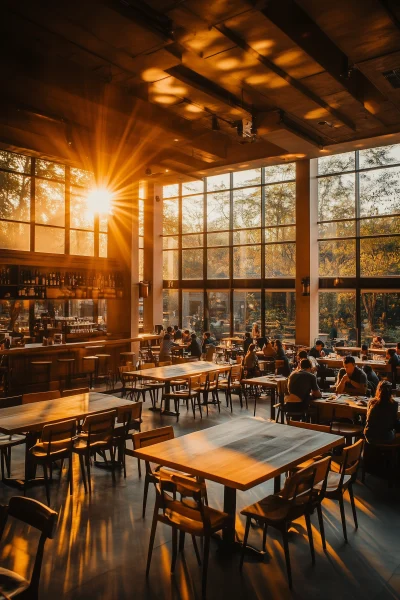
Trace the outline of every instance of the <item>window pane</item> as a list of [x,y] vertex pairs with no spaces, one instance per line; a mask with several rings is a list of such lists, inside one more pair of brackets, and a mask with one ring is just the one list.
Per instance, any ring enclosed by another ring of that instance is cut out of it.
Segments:
[[265,168],[265,182],[268,183],[278,182],[281,181],[294,180],[296,176],[296,163],[290,163],[288,164],[284,164],[271,166]]
[[233,301],[234,325],[234,333],[243,333],[247,331],[251,332],[253,324],[256,322],[261,330],[261,292],[239,292],[235,291]]
[[72,255],[93,256],[94,254],[94,233],[92,232],[70,230],[70,252]]
[[296,204],[296,192],[295,183],[283,183],[285,184],[272,185],[265,188],[265,226],[274,226],[288,224],[296,223],[296,216],[295,212]]
[[241,187],[252,186],[261,184],[261,168],[256,169],[250,169],[250,170],[234,172],[233,175],[233,187],[236,188]]
[[400,213],[400,167],[395,167],[360,173],[360,216],[367,217],[374,215],[379,215],[395,213]]
[[30,204],[31,182],[31,178],[25,176],[12,173],[0,172],[0,218],[4,219],[8,219],[26,221],[30,221]]
[[225,173],[227,174],[212,176],[206,178],[207,191],[215,191],[227,189],[230,187],[230,173]]
[[71,208],[70,213],[71,227],[92,230],[94,229],[94,215],[88,210],[87,195],[85,194],[79,194],[75,193],[71,193],[70,202],[70,206]]
[[144,239],[141,235],[139,238],[139,248],[143,249],[144,247]]
[[233,228],[247,228],[261,226],[261,188],[257,188],[249,188],[233,192]]
[[60,164],[38,159],[36,159],[35,166],[35,171],[36,175],[47,178],[60,179],[64,181],[65,179],[65,166]]
[[31,158],[27,156],[17,154],[1,150],[0,151],[0,168],[12,170],[17,172],[22,173],[30,174],[31,168]]
[[295,291],[277,291],[275,292],[265,292],[265,335],[273,339],[282,339],[289,342],[294,342],[295,338],[296,297]]
[[254,229],[252,230],[245,230],[237,231],[233,232],[233,243],[238,245],[244,244],[261,243],[261,229]]
[[204,231],[203,216],[204,195],[201,195],[184,198],[182,201],[182,232],[185,233]]
[[203,250],[193,249],[188,250],[182,250],[182,279],[203,279]]
[[319,335],[324,341],[331,340],[344,340],[346,342],[356,341],[357,337],[356,326],[356,297],[355,292],[319,292]]
[[237,279],[257,278],[261,278],[261,246],[243,246],[239,247],[234,247],[233,252],[233,277]]
[[265,231],[265,242],[291,241],[295,241],[296,237],[296,226],[290,226],[288,227],[267,228]]
[[171,326],[178,325],[179,321],[179,294],[178,290],[163,290],[163,324],[164,328]]
[[163,248],[166,249],[177,249],[178,247],[178,237],[173,236],[171,237],[163,237]]
[[229,245],[229,233],[227,232],[223,232],[219,233],[212,233],[207,235],[207,244],[209,247],[216,246],[224,246]]
[[63,227],[65,224],[65,189],[64,184],[43,180],[36,180],[36,206],[35,210],[36,218],[36,223],[39,223]]
[[85,187],[90,187],[94,186],[95,181],[94,180],[94,175],[92,172],[81,169],[75,168],[71,168],[70,173],[70,179],[71,185],[77,185]]
[[372,235],[389,234],[400,233],[400,217],[391,216],[391,217],[364,219],[360,220],[360,235],[363,236]]
[[163,251],[163,280],[174,280],[178,279],[178,251],[175,250],[171,251]]
[[108,231],[108,229],[109,215],[102,213],[99,216],[99,230],[102,232],[107,233]]
[[203,292],[199,291],[200,292],[182,292],[182,325],[184,329],[188,329],[195,332],[197,335],[201,335],[204,330],[204,311]]
[[377,166],[388,165],[394,163],[400,163],[400,144],[396,144],[394,145],[362,150],[359,151],[359,162],[360,168],[369,168]]
[[139,260],[138,269],[138,273],[139,279],[141,282],[144,278],[144,252],[143,248],[139,248],[138,258]]
[[221,192],[223,193],[208,194],[206,198],[207,204],[207,227],[208,231],[229,229],[230,225],[230,197],[229,192]]
[[272,277],[295,277],[295,243],[285,243],[283,244],[273,244],[265,246],[265,277],[269,278]]
[[35,251],[40,252],[62,254],[65,252],[65,230],[60,228],[35,226]]
[[168,198],[177,197],[179,193],[179,184],[173,184],[171,185],[163,186],[163,197],[164,199]]
[[319,242],[319,276],[323,277],[350,276],[355,276],[356,272],[356,247],[355,240],[343,240],[339,241],[329,241]]
[[321,157],[318,160],[318,174],[323,175],[331,173],[341,173],[346,171],[355,170],[355,152],[350,152],[348,153],[344,153],[331,156]]
[[99,256],[102,257],[107,258],[108,254],[108,235],[100,232],[99,237]]
[[207,279],[229,279],[229,248],[216,248],[214,249],[209,249],[207,252]]
[[400,237],[379,237],[377,238],[369,238],[361,239],[360,244],[360,268],[361,276],[368,277],[391,276],[396,276],[400,275]]
[[229,335],[230,331],[230,311],[229,292],[208,292],[207,295],[209,322],[209,329],[212,335],[216,340],[220,340],[225,335]]
[[318,180],[318,221],[324,221],[338,219],[347,219],[355,217],[355,176],[351,174],[349,175],[343,175],[332,177],[325,177]]
[[201,180],[195,180],[195,181],[184,183],[182,185],[182,196],[194,194],[201,193],[204,191],[204,182]]
[[6,249],[30,251],[30,225],[26,224],[16,223],[4,221],[0,221],[0,248]]
[[204,244],[203,239],[204,241],[204,237],[203,234],[196,234],[192,235],[188,235],[182,236],[182,247],[185,248],[189,248],[202,247]]
[[179,207],[178,200],[177,199],[173,200],[164,200],[163,205],[163,234],[166,235],[173,234],[177,234],[179,230],[178,216],[179,212]]
[[318,225],[318,238],[338,238],[354,236],[356,235],[356,225],[355,221],[337,221],[339,222],[323,223]]
[[144,200],[139,198],[138,203],[138,225],[139,235],[142,236],[144,235]]
[[399,338],[400,318],[400,292],[387,293],[371,292],[361,292],[361,325],[362,329],[361,333],[362,343],[370,344],[373,336],[382,336],[387,346],[393,345],[398,342]]

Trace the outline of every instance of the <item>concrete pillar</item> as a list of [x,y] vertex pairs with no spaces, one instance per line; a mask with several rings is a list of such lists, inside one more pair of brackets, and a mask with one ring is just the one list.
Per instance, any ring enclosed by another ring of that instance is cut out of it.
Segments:
[[145,188],[144,213],[144,281],[149,282],[149,297],[143,301],[144,318],[143,322],[144,332],[152,332],[154,325],[163,324],[163,276],[162,272],[163,258],[162,254],[163,244],[162,234],[163,222],[162,187],[146,181]]

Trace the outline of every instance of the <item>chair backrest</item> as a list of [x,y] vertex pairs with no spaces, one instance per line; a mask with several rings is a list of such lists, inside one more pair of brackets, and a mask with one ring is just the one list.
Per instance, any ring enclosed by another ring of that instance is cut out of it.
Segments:
[[321,484],[319,489],[314,498],[316,500],[320,502],[324,497],[326,490],[329,472],[331,461],[331,456],[326,457],[314,462],[313,467],[315,469],[314,478],[314,488],[317,484]]
[[3,408],[12,407],[17,406],[22,404],[22,396],[20,395],[18,396],[14,396],[0,399],[0,409]]
[[208,388],[212,387],[215,388],[218,384],[219,375],[219,371],[212,371],[208,373],[207,382],[208,386]]
[[324,419],[332,424],[336,419],[352,419],[353,415],[353,410],[351,406],[343,404],[327,403],[318,402],[317,407],[318,420]]
[[291,404],[292,403],[294,404],[303,402],[301,398],[298,396],[292,393],[290,393],[284,396],[284,402],[287,403]]
[[127,427],[133,421],[141,421],[142,409],[143,402],[135,402],[127,407],[119,408],[117,414],[117,423],[124,423]]
[[73,439],[76,433],[76,419],[70,419],[68,420],[44,426],[41,436],[41,441],[47,448],[48,455],[52,452],[59,451],[63,449],[68,450],[72,448],[73,443]]
[[232,382],[236,382],[242,380],[243,368],[241,364],[239,365],[240,364],[236,365],[233,365],[230,371],[230,381]]
[[212,361],[214,355],[216,351],[216,350],[215,346],[209,345],[207,348],[205,357],[206,361]]
[[23,394],[22,399],[22,405],[26,404],[44,401],[50,400],[57,399],[61,397],[60,390],[52,390],[54,391],[39,392],[35,393]]
[[5,517],[0,525],[0,539],[2,536],[8,515],[23,522],[32,527],[38,529],[41,533],[38,545],[36,557],[28,590],[29,597],[38,598],[38,593],[42,562],[44,547],[46,540],[54,537],[58,518],[58,513],[41,503],[33,499],[21,496],[16,496],[11,498],[5,512]]
[[155,363],[145,363],[141,365],[140,370],[145,370],[153,368],[155,368]]
[[[164,516],[168,517],[171,511],[187,520],[188,519],[194,521],[195,527],[200,521],[203,525],[205,535],[211,528],[209,513],[204,510],[202,489],[202,485],[192,478],[183,475],[175,474],[171,474],[161,468],[159,472],[159,484],[157,490],[160,500],[161,507],[164,512]],[[176,500],[179,493],[180,499]]]
[[174,430],[172,426],[168,426],[144,432],[136,433],[132,435],[133,445],[134,449],[136,450],[169,440],[174,439]]
[[326,433],[330,433],[331,429],[329,425],[322,425],[297,421],[289,420],[288,425],[300,428],[318,431]]
[[67,390],[63,390],[61,394],[62,397],[66,397],[71,396],[82,394],[89,393],[90,391],[88,387],[82,387],[84,388],[79,388]]
[[161,361],[163,362],[159,362],[158,366],[161,367],[168,366],[172,365],[172,361]]
[[111,441],[113,434],[114,424],[116,416],[116,410],[106,411],[87,416],[82,426],[82,431],[88,433],[87,442],[89,446],[92,443],[103,441],[107,443]]
[[360,439],[352,445],[344,448],[343,451],[343,460],[341,468],[341,475],[340,486],[342,485],[343,481],[345,475],[350,475],[353,481],[356,479],[357,473],[359,467],[364,440]]
[[309,503],[312,499],[315,476],[315,472],[316,470],[313,464],[312,466],[302,469],[289,477],[286,480],[281,494],[284,499],[288,500],[291,505],[300,504],[304,505]]

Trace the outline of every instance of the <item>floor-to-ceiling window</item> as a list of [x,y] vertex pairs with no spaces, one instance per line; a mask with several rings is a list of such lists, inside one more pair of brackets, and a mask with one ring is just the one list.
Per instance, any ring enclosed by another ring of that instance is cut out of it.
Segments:
[[369,343],[374,335],[382,335],[390,344],[400,339],[400,313],[398,309],[400,264],[400,145],[392,145],[331,156],[318,159],[318,220],[320,297],[319,312],[320,332],[328,336],[355,342]]

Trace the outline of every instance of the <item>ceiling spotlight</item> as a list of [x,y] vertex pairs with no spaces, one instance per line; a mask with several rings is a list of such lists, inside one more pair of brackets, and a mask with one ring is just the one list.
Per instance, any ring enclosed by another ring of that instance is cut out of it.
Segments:
[[318,124],[320,126],[327,126],[332,128],[334,127],[333,124],[325,120],[321,120],[323,121],[318,121],[317,125]]
[[176,138],[175,137],[174,142],[179,142],[179,140],[180,139]]
[[212,115],[212,129],[213,131],[217,131],[220,130],[220,127],[218,119],[216,115]]
[[169,171],[169,169],[165,169],[165,172],[168,173]]

